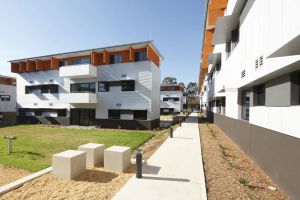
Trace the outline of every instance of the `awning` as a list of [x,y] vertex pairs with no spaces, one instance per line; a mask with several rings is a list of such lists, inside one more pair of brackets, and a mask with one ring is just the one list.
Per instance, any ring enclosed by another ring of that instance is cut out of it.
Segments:
[[275,51],[270,55],[266,58],[271,58],[287,56],[300,55],[300,34]]
[[248,0],[240,0],[238,1],[237,1],[232,13],[232,15],[225,16],[221,17],[219,17],[216,24],[215,31],[213,36],[212,43],[214,45],[226,43],[230,38],[231,33],[236,27],[239,22],[240,16],[243,9],[247,1]]
[[221,64],[221,53],[213,53],[215,54],[210,54],[208,58],[208,64],[212,64],[211,70],[209,71],[213,71],[216,66]]
[[231,33],[235,28],[238,23],[238,19],[239,19],[238,15],[228,15],[230,16],[219,17],[217,21],[215,31],[213,36],[212,43],[214,45],[221,44],[225,43],[230,39]]

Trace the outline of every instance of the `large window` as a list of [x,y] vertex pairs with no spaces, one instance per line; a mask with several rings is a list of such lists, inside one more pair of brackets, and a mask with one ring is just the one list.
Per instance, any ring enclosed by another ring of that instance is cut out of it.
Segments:
[[10,101],[10,95],[0,95],[0,100],[3,101]]
[[134,113],[134,119],[139,120],[147,120],[147,110],[135,110]]
[[47,85],[43,85],[29,86],[25,86],[25,94],[40,93],[58,93],[58,85],[54,84],[49,84]]
[[98,82],[98,92],[108,92],[109,90],[109,84],[110,86],[109,82]]
[[120,110],[108,110],[108,119],[120,119]]
[[41,93],[58,93],[58,85],[42,85],[40,86],[41,90]]
[[95,93],[96,89],[95,88],[95,83],[93,82],[89,82],[91,83],[77,83],[71,84],[71,92],[74,93]]
[[122,91],[134,91],[135,89],[135,81],[133,80],[129,80],[127,81],[121,81]]
[[258,85],[260,86],[255,86],[253,89],[254,94],[253,95],[254,99],[253,100],[253,105],[256,106],[264,106],[265,104],[265,86],[263,85]]
[[20,108],[19,111],[19,115],[21,116],[25,116],[48,117],[66,117],[67,115],[67,110],[65,109],[28,109]]
[[115,64],[123,62],[122,61],[122,55],[120,54],[116,54],[114,55],[110,55],[110,64]]
[[147,54],[146,50],[141,51],[135,52],[135,61],[146,61],[147,59]]
[[89,57],[85,57],[83,58],[78,58],[74,59],[71,61],[71,65],[86,64],[90,64],[90,58]]

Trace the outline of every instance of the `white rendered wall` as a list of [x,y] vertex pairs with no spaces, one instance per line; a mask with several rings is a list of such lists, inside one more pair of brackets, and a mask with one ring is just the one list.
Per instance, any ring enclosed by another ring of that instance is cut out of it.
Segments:
[[295,137],[300,138],[300,128],[299,124],[300,106],[280,107],[270,107],[260,106],[250,107],[250,118],[249,122],[256,125],[276,131],[290,135]]
[[[33,72],[27,73],[22,73],[17,75],[17,107],[26,108],[44,108],[59,109],[57,108],[63,109],[63,108],[67,109],[71,108],[69,104],[65,102],[61,102],[60,98],[60,94],[65,93],[69,93],[70,89],[70,80],[59,77],[59,70],[50,70],[48,71]],[[42,84],[59,84],[59,93],[53,94],[48,93],[48,94],[37,93],[31,94],[25,94],[25,86],[35,85],[39,85]],[[34,81],[31,85],[30,81]],[[52,102],[52,106],[48,105]],[[51,79],[54,82],[50,82]],[[37,103],[37,105],[33,104]]]
[[1,101],[0,99],[0,112],[16,112],[16,86],[6,85],[4,85],[0,84],[0,95],[9,95],[10,97],[10,101]]
[[[183,93],[180,91],[161,91],[160,94],[160,108],[174,108],[174,112],[181,112],[183,108]],[[179,99],[179,101],[170,100],[166,101],[163,101],[163,98],[168,98],[171,97],[178,97]]]
[[[97,93],[96,118],[99,119],[108,119],[108,109],[148,110],[147,115],[147,120],[151,120],[158,119],[160,111],[159,100],[160,88],[159,90],[160,76],[160,70],[153,62],[149,61],[144,61],[140,62],[124,63],[119,64],[105,65],[98,67],[98,81],[114,81],[127,80],[135,80],[135,91],[121,91],[121,86],[110,87],[110,92],[101,92]],[[126,77],[122,77],[122,75],[126,75]]]
[[[239,43],[233,51],[228,59],[225,58],[225,44],[215,45],[214,53],[222,52],[222,66],[220,71],[216,73],[212,84],[208,86],[209,90],[202,97],[202,102],[205,102],[205,99],[212,99],[223,94],[218,93],[222,88],[226,88],[226,116],[231,117],[236,119],[240,119],[240,106],[238,103],[238,93],[236,89],[247,88],[247,85],[253,85],[257,84],[259,79],[268,79],[274,74],[281,70],[285,69],[290,64],[300,59],[300,56],[293,56],[268,59],[267,56],[291,40],[300,33],[300,13],[298,10],[300,6],[300,1],[290,0],[256,0],[240,28],[240,36]],[[284,124],[279,129],[279,124],[270,123],[260,118],[264,116],[270,109],[270,113],[275,112],[274,108],[264,107],[262,112],[257,106],[250,109],[250,123],[289,134],[294,135],[300,131],[295,128],[297,122],[296,118],[287,117],[289,126],[284,129]],[[287,115],[284,113],[292,112],[297,113],[298,107],[282,107],[278,109],[282,112],[281,116]],[[225,15],[230,15],[232,12],[237,0],[229,0]],[[255,67],[255,62],[260,56],[264,56],[264,64],[257,69]],[[244,69],[247,75],[242,79],[241,73]],[[208,84],[204,81],[203,86]],[[279,121],[277,118],[272,121]]]

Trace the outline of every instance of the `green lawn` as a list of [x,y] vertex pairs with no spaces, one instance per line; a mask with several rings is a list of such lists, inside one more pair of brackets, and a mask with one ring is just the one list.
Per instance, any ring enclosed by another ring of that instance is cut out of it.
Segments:
[[[129,146],[133,149],[135,149],[146,141],[151,138],[151,132],[141,131],[93,130],[84,130],[64,128],[33,125],[19,125],[17,126],[4,127],[0,128],[0,163],[7,166],[25,169],[34,172],[45,168],[51,165],[51,158],[53,154],[70,149],[76,149],[79,145],[91,142],[105,144],[106,148],[113,145]],[[13,153],[10,155],[7,154],[7,140],[2,138],[6,135],[10,135],[17,136],[17,140],[13,141]]]

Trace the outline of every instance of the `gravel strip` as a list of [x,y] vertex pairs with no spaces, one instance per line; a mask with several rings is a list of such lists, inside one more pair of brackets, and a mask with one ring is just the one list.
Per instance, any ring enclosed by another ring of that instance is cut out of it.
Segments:
[[3,166],[0,166],[0,186],[2,186],[6,184],[10,183],[18,179],[26,176],[30,174],[30,172],[25,170],[12,168],[7,167]]
[[[273,200],[289,199],[289,197],[277,186],[271,180],[256,163],[252,161],[249,157],[214,124],[203,123],[199,125],[205,172],[207,190],[209,200],[228,199],[275,199]],[[268,188],[270,186],[271,186],[277,189],[274,191]]]

